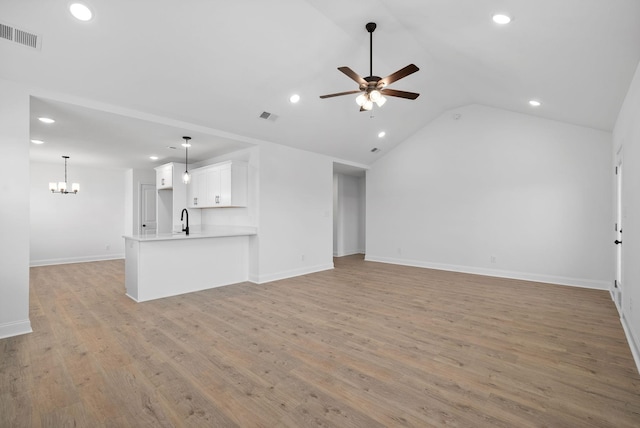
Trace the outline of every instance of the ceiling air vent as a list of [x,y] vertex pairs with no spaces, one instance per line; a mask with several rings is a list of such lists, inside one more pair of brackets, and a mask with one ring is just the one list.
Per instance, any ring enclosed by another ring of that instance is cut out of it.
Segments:
[[274,122],[278,117],[278,116],[269,112],[263,111],[259,116],[259,118],[267,120]]
[[6,23],[0,22],[0,38],[11,42],[39,50],[41,49],[41,36],[38,35],[32,32],[17,28]]

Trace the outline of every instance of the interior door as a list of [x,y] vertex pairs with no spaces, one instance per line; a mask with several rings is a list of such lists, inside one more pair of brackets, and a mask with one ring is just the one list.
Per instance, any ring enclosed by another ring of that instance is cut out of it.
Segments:
[[614,242],[616,246],[615,254],[616,272],[616,276],[614,286],[614,300],[620,313],[622,309],[623,281],[623,240],[622,236],[624,215],[623,215],[622,192],[622,181],[623,177],[622,170],[623,166],[622,161],[622,152],[620,151],[616,157],[615,180],[616,203],[615,210],[616,214],[615,233],[615,237]]
[[157,230],[156,205],[156,188],[154,185],[146,184],[141,184],[140,193],[140,216],[139,235],[146,235],[155,234]]

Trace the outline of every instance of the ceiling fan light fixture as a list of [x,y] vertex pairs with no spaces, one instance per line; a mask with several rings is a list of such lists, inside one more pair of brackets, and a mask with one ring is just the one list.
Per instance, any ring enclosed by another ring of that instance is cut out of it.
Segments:
[[380,97],[374,102],[376,103],[378,107],[382,107],[386,102],[387,100],[384,96],[380,95]]
[[373,75],[373,33],[376,28],[376,24],[372,22],[368,22],[365,27],[369,35],[369,76],[363,77],[347,66],[338,67],[338,70],[357,83],[359,89],[324,95],[319,96],[322,99],[346,95],[359,94],[355,100],[360,107],[360,111],[368,111],[372,110],[374,102],[379,108],[386,102],[386,98],[382,95],[381,91],[384,87],[386,96],[392,96],[411,100],[415,100],[419,95],[418,93],[404,91],[391,89],[386,89],[387,86],[420,70],[415,64],[410,64],[383,78]]

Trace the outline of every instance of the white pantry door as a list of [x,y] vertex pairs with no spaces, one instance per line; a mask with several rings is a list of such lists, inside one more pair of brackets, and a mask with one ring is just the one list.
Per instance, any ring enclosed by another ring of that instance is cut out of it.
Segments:
[[154,185],[146,184],[141,184],[140,193],[140,216],[139,235],[146,235],[155,234],[157,230],[156,207],[156,188]]

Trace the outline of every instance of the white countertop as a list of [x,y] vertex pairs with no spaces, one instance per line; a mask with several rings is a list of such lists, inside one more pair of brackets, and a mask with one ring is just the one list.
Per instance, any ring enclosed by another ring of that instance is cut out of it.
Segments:
[[206,228],[194,227],[194,230],[190,230],[190,234],[187,236],[184,232],[180,233],[176,232],[172,233],[166,233],[143,235],[125,235],[124,238],[141,242],[154,241],[180,240],[189,239],[218,238],[223,237],[246,236],[257,235],[257,228],[248,226],[207,226]]

